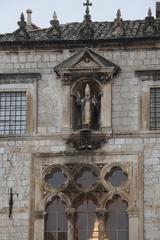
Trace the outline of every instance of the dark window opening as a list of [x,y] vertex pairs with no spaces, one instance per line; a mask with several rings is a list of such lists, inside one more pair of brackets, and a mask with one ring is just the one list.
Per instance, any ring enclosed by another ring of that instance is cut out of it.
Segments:
[[150,130],[160,130],[160,88],[151,88],[150,91]]
[[26,131],[26,113],[27,105],[26,92],[22,91],[24,92],[0,92],[0,134],[24,134]]
[[110,173],[105,176],[105,179],[111,183],[113,185],[111,186],[117,187],[121,186],[122,183],[126,181],[127,181],[128,177],[127,174],[123,173],[124,172],[120,169],[122,168],[117,167],[113,167]]
[[51,186],[54,188],[59,189],[64,186],[65,183],[67,179],[66,175],[63,173],[62,169],[58,168],[56,168],[52,170],[51,173],[47,174],[45,178],[46,182]]
[[129,221],[128,217],[127,208],[128,207],[126,202],[122,201],[120,197],[119,196],[115,196],[113,200],[114,201],[109,202],[106,207],[107,212],[105,228],[106,228],[105,234],[107,239],[112,240],[129,240]]
[[97,180],[98,180],[98,176],[92,171],[91,170],[89,167],[83,167],[80,172],[76,175],[76,183],[81,187],[85,189],[86,188],[88,188],[96,184]]
[[45,231],[45,240],[66,240],[68,239],[67,234],[68,236],[68,224],[67,217],[65,211],[66,206],[62,203],[60,199],[57,196],[57,198],[52,201],[52,202],[48,204],[46,211]]
[[98,220],[96,214],[96,207],[95,203],[91,200],[87,199],[81,203],[82,204],[78,206],[77,211],[77,219],[75,228],[74,239],[79,240],[99,239],[99,225]]

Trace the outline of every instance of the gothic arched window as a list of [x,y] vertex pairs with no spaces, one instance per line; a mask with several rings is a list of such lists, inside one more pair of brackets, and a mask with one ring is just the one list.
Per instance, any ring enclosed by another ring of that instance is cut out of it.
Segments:
[[[46,204],[45,213],[46,211],[45,222],[45,236],[44,240],[97,240],[101,239],[106,240],[129,240],[129,221],[127,209],[128,209],[128,204],[120,198],[128,185],[128,172],[121,165],[117,165],[107,168],[107,165],[103,167],[95,164],[82,163],[80,164],[70,164],[62,165],[58,164],[52,165],[44,169],[44,188],[50,193],[45,200]],[[115,196],[113,191],[117,192]],[[113,199],[109,197],[113,195]]]
[[127,209],[128,206],[126,202],[122,200],[121,199],[119,196],[115,196],[112,201],[108,202],[106,206],[107,213],[106,217],[105,226],[105,234],[107,239],[112,240],[129,240],[129,220],[128,216]]
[[47,205],[46,209],[46,213],[45,230],[45,240],[67,240],[68,238],[68,222],[67,217],[65,211],[66,207],[64,203],[61,201],[59,197],[57,197],[54,199]]
[[93,239],[98,240],[99,238],[99,225],[98,220],[96,214],[96,205],[92,200],[88,199],[82,201],[78,207],[77,206],[76,213],[75,229],[74,238],[76,240],[84,240]]

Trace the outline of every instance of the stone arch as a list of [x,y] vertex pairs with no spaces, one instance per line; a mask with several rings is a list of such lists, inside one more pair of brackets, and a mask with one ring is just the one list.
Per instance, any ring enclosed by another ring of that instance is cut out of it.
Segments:
[[68,196],[67,197],[64,193],[60,192],[53,192],[55,193],[51,193],[44,198],[43,203],[43,208],[45,209],[49,203],[50,203],[57,197],[59,197],[62,202],[66,204],[66,208],[71,208],[71,204],[72,205],[71,201]]
[[79,91],[81,87],[87,83],[91,83],[92,85],[93,87],[94,85],[98,87],[98,89],[102,95],[103,93],[103,87],[102,85],[98,80],[94,79],[94,80],[90,77],[86,78],[82,77],[80,78],[75,82],[73,84],[71,88],[71,96],[74,96],[76,93],[78,89]]
[[128,208],[130,203],[129,200],[129,196],[124,192],[117,192],[116,190],[114,191],[113,191],[107,194],[107,196],[104,196],[102,199],[102,203],[101,207],[104,208],[106,207],[107,203],[113,200],[115,196],[119,196],[123,202],[124,201],[128,204]]
[[76,195],[73,200],[72,203],[72,207],[76,208],[79,204],[88,198],[88,199],[93,201],[97,206],[100,206],[101,204],[101,198],[99,198],[99,196],[95,193],[94,192],[90,193],[82,193],[84,192],[80,193],[76,194]]
[[128,206],[128,202],[126,198],[121,194],[113,194],[113,196],[105,203],[104,207],[106,210],[106,212],[104,222],[104,229],[105,235],[107,239],[110,239],[114,231],[115,232],[116,232],[117,239],[121,239],[119,237],[123,238],[122,237],[122,230],[125,234],[125,238],[123,239],[129,239],[129,223]]

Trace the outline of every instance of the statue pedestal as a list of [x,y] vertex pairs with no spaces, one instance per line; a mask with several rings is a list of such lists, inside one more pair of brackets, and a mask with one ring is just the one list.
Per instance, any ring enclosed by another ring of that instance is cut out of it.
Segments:
[[94,131],[91,129],[82,129],[70,135],[68,139],[68,143],[72,145],[72,146],[78,150],[93,150],[99,148],[101,144],[106,142],[107,141],[107,137],[106,133],[103,133],[99,131]]

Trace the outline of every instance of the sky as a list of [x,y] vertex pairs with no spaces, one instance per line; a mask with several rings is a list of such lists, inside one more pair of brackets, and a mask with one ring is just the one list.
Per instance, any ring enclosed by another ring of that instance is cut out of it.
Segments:
[[[58,18],[59,22],[63,24],[70,22],[82,22],[85,10],[83,6],[83,2],[87,0],[0,0],[0,11],[1,9],[0,18],[0,34],[14,31],[18,28],[17,23],[22,12],[26,13],[26,9],[32,9],[33,12],[32,17],[32,22],[39,26],[43,28],[50,26],[50,21],[52,18],[54,10],[56,11]],[[92,3],[92,7],[90,7],[90,12],[92,17],[92,21],[113,21],[116,16],[117,9],[121,9],[122,18],[125,20],[144,19],[147,14],[149,7],[151,8],[153,16],[155,16],[155,10],[156,0],[90,0]]]

